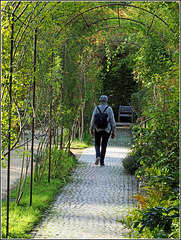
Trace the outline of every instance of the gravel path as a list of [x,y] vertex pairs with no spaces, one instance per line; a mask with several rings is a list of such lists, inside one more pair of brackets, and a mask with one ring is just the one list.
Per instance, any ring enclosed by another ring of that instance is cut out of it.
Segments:
[[64,190],[57,198],[51,209],[43,221],[41,225],[36,228],[33,238],[38,239],[118,239],[127,238],[126,231],[121,223],[116,221],[125,217],[127,212],[127,209],[132,207],[135,203],[131,196],[136,194],[136,182],[134,176],[125,173],[122,164],[122,160],[129,152],[128,142],[125,142],[124,139],[128,139],[128,133],[123,131],[119,131],[116,140],[110,140],[107,150],[104,167],[97,166],[94,164],[95,160],[95,151],[93,147],[85,150],[79,160],[79,164],[73,175],[73,181],[67,184]]

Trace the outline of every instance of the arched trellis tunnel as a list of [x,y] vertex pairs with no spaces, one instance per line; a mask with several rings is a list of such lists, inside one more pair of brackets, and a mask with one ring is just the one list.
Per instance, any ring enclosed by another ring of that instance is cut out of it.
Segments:
[[[110,74],[116,76],[118,69],[122,69],[121,76],[123,75],[124,63],[132,73],[132,80],[138,83],[143,87],[140,94],[129,92],[129,98],[133,95],[132,101],[136,104],[138,113],[148,112],[149,105],[165,107],[165,95],[159,87],[164,83],[163,89],[169,87],[163,79],[175,79],[178,73],[179,15],[179,2],[100,2],[72,2],[54,1],[30,2],[8,1],[2,3],[2,116],[3,155],[8,157],[8,169],[7,202],[9,202],[9,187],[11,150],[17,147],[24,129],[30,128],[32,148],[31,158],[32,178],[30,194],[30,206],[32,202],[33,166],[34,153],[33,149],[36,126],[44,130],[42,135],[49,133],[48,143],[49,147],[49,171],[48,178],[50,182],[51,170],[51,148],[53,132],[57,133],[57,143],[54,139],[54,145],[58,144],[60,148],[70,147],[71,139],[78,135],[80,139],[87,128],[91,112],[100,93],[106,89]],[[122,94],[120,87],[125,85],[125,77],[119,83],[115,76],[115,85],[108,94],[115,96],[115,89]],[[143,107],[140,98],[144,92],[144,86],[148,91],[149,99]],[[67,141],[63,143],[64,129],[68,129]],[[9,220],[9,215],[7,211],[7,224]],[[167,69],[171,69],[169,75]]]

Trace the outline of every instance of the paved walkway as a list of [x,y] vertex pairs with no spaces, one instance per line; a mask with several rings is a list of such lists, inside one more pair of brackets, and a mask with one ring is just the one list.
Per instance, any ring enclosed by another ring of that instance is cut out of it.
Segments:
[[73,175],[73,181],[67,184],[64,190],[57,198],[54,204],[46,217],[36,231],[34,238],[39,239],[118,239],[127,238],[126,231],[121,223],[116,221],[125,217],[128,208],[131,208],[135,202],[131,197],[131,196],[136,194],[136,182],[134,176],[125,173],[122,164],[122,159],[129,153],[129,147],[117,147],[113,146],[115,141],[110,139],[109,145],[107,150],[104,167],[97,166],[94,164],[95,160],[95,151],[93,147],[85,150],[79,161],[79,165]]

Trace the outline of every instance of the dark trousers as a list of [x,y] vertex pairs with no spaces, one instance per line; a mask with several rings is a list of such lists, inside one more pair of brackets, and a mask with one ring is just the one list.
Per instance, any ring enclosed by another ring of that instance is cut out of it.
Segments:
[[[107,131],[103,131],[97,132],[95,129],[95,146],[96,154],[96,158],[99,157],[100,157],[100,164],[104,164],[104,160],[106,152],[106,149],[108,141],[110,134],[110,133],[105,132]],[[101,149],[100,151],[100,147],[101,145]],[[102,143],[101,141],[102,139]]]

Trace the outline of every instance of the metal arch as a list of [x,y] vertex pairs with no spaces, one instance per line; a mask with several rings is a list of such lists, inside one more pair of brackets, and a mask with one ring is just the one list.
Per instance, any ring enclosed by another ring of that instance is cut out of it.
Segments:
[[[55,37],[57,37],[62,30],[63,30],[65,26],[69,25],[72,21],[80,16],[84,17],[83,16],[83,14],[92,10],[97,9],[102,7],[117,6],[119,9],[119,6],[122,6],[136,8],[148,13],[152,15],[153,15],[153,20],[155,17],[157,18],[161,21],[168,27],[170,27],[165,21],[156,14],[156,12],[153,13],[149,11],[148,10],[141,7],[129,4],[122,3],[116,2],[118,3],[113,3],[105,4],[97,6],[87,9],[84,11],[79,13],[68,21],[64,25],[58,32]],[[26,11],[26,6],[25,8],[15,20],[19,20],[20,16]],[[15,7],[13,10],[15,11],[21,2],[19,2]],[[46,18],[47,15],[46,15],[41,19],[40,19],[39,23],[41,23],[44,18]],[[119,13],[116,19],[118,19],[120,22],[121,17],[120,19]],[[57,1],[57,3],[56,5],[60,3],[62,1]],[[173,29],[171,28],[169,29],[174,33]],[[138,22],[140,21],[134,20],[130,20],[133,21]],[[54,6],[50,8],[52,9],[56,6]],[[45,4],[47,5],[49,2],[49,1]],[[126,19],[125,17],[125,20],[129,20],[131,19]],[[144,24],[140,22],[140,23],[144,25]],[[150,28],[151,28],[152,24],[151,24]],[[148,33],[150,29],[148,29]],[[85,25],[89,26],[88,24]]]
[[[120,17],[119,19],[127,20],[135,22],[143,25],[148,28],[150,27],[148,26],[142,22],[132,19],[128,18],[124,18]],[[108,20],[112,19],[116,20],[119,18],[116,17],[112,17],[114,18],[104,18],[95,22],[94,22],[88,25],[90,26],[98,23],[99,22]]]
[[[170,27],[169,24],[168,24],[161,18],[156,14],[149,11],[140,7],[133,5],[129,5],[135,8],[137,8],[147,12],[153,15],[155,16],[153,17],[156,17],[160,20],[168,27]],[[172,32],[173,34],[174,32],[172,28],[171,27],[170,29]]]
[[[146,12],[152,15],[153,15],[163,22],[167,27],[170,27],[169,24],[168,24],[161,18],[156,14],[149,11],[145,9],[134,5],[119,3],[110,3],[112,4],[101,5],[88,9],[78,14],[72,18],[67,22],[65,23],[64,27],[62,27],[58,32],[56,35],[56,37],[58,36],[60,32],[64,29],[65,26],[69,25],[72,21],[81,15],[82,15],[87,12],[98,8],[104,7],[115,6],[115,5],[120,6],[132,7],[134,8],[141,9],[141,10]],[[173,32],[171,33],[175,33],[174,32],[172,28],[169,29]],[[115,18],[117,19],[119,18],[120,20],[120,17]]]
[[14,21],[15,22],[21,17],[28,7],[29,6],[29,2],[28,4],[26,4],[24,8],[20,14],[19,15]]
[[[112,17],[114,18],[103,18],[100,20],[94,21],[96,22],[90,23],[88,26],[86,21],[86,27],[88,27],[89,30],[90,28],[89,27],[92,25],[96,24],[102,21],[105,21],[113,19],[113,20],[117,20],[118,18],[117,17]],[[148,32],[149,31],[150,27],[142,22],[132,19],[128,18],[121,18],[123,17],[119,18],[119,19],[121,19],[135,22],[139,24],[141,24],[148,28]],[[128,28],[131,29],[134,31],[138,32],[139,31],[133,28]],[[83,27],[83,31],[85,28],[85,27]],[[99,31],[98,29],[96,32]],[[76,23],[78,21],[77,19]],[[115,28],[117,27],[116,25]],[[57,35],[56,36],[57,38]]]
[[[171,28],[170,28],[169,24],[168,24],[160,17],[156,14],[151,12],[146,9],[144,9],[144,8],[129,4],[121,3],[120,3],[116,2],[118,3],[113,3],[105,4],[93,7],[85,10],[86,11],[81,12],[72,18],[67,22],[65,23],[64,27],[62,27],[58,32],[56,35],[56,38],[61,31],[62,31],[65,26],[69,25],[71,21],[72,22],[75,19],[81,15],[83,16],[83,14],[89,11],[103,7],[115,6],[119,7],[120,6],[130,7],[139,9],[152,15],[157,18],[161,21],[168,27],[169,27],[171,32],[174,33],[173,29]],[[13,10],[16,10],[19,5],[22,2],[19,2],[15,7]],[[48,15],[46,15],[39,21],[42,22],[42,20]],[[117,19],[120,20],[120,18],[119,13]],[[19,16],[15,19],[16,20],[14,21],[19,20]],[[62,1],[58,1],[56,3],[58,4]],[[22,13],[23,14],[26,9],[24,9]],[[50,2],[48,1],[46,4],[47,4]]]

